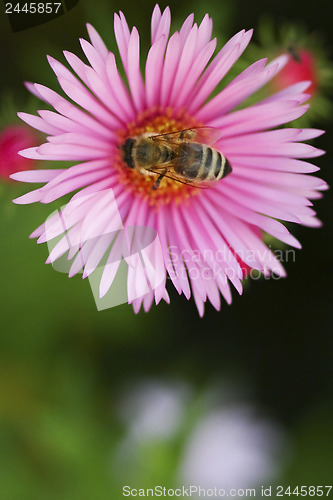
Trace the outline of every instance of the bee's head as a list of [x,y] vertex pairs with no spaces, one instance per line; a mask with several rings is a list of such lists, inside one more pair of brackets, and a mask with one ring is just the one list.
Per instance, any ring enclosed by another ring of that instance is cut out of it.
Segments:
[[132,154],[133,147],[136,141],[132,138],[127,138],[123,145],[118,147],[121,149],[123,162],[130,168],[134,168],[134,164]]

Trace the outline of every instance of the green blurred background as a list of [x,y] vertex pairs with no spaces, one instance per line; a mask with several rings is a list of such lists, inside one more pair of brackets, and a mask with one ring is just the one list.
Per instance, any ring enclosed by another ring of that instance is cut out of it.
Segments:
[[[260,484],[305,485],[333,484],[333,416],[332,257],[332,198],[330,192],[314,204],[324,228],[314,229],[294,226],[292,230],[304,247],[296,253],[295,262],[286,263],[288,277],[284,280],[257,280],[247,284],[242,298],[233,292],[233,305],[223,304],[220,313],[207,304],[204,319],[199,319],[194,302],[181,297],[169,286],[171,305],[162,304],[138,315],[127,305],[97,312],[89,284],[79,276],[71,279],[43,264],[47,257],[47,245],[38,245],[27,237],[60,204],[16,206],[10,200],[27,191],[27,186],[0,181],[1,272],[0,305],[1,315],[0,358],[0,500],[9,500],[122,498],[122,484],[128,484],[135,488],[182,484],[186,451],[201,421],[214,411],[221,415],[230,408],[252,407],[251,424],[264,427],[263,420],[283,438],[267,438],[259,453],[275,458],[272,475],[259,475]],[[24,88],[23,81],[37,81],[58,90],[45,56],[49,54],[63,62],[62,50],[69,50],[82,57],[78,37],[87,37],[84,23],[89,22],[95,26],[111,50],[116,50],[113,32],[113,13],[121,8],[130,26],[136,25],[140,31],[143,55],[149,47],[150,17],[155,3],[149,0],[103,1],[80,0],[79,4],[65,15],[44,25],[13,34],[3,8],[0,9],[1,126],[18,121],[15,115],[17,110],[33,112],[41,106]],[[172,30],[177,29],[188,14],[193,11],[198,22],[207,11],[212,16],[219,47],[241,28],[255,28],[254,41],[258,42],[256,28],[272,18],[277,28],[288,22],[300,25],[309,33],[315,32],[332,54],[332,11],[326,2],[307,3],[283,1],[249,2],[242,0],[218,2],[171,2]],[[317,160],[323,178],[332,185],[331,154],[332,120],[311,123],[329,132],[315,143],[329,152]],[[157,393],[165,394],[165,386],[170,397],[156,417],[157,432],[142,432],[142,440],[132,432],[140,419],[152,418],[159,400]],[[144,400],[152,385],[158,389],[149,404]],[[221,438],[220,453],[228,457],[230,450]],[[170,413],[168,404],[177,406],[178,412]],[[148,416],[143,411],[152,408]]]

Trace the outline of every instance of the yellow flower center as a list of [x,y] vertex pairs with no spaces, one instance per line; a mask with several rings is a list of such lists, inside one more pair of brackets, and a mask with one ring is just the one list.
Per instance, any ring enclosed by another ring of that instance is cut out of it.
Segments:
[[[199,193],[201,189],[178,181],[169,177],[163,177],[157,189],[153,189],[159,174],[148,171],[140,172],[134,168],[130,168],[123,162],[120,149],[116,154],[114,165],[119,173],[119,181],[122,183],[136,195],[146,199],[150,205],[157,207],[167,204],[173,201],[178,204]],[[168,108],[163,110],[158,109],[152,110],[146,110],[138,115],[136,122],[128,123],[126,129],[119,132],[119,148],[123,145],[127,138],[138,136],[145,133],[161,134],[174,132],[190,128],[201,126],[202,125],[182,111],[174,113],[172,109]]]

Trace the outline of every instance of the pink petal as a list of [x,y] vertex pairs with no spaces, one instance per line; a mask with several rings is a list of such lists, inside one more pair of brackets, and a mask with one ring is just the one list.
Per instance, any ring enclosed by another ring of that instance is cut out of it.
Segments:
[[133,120],[135,119],[135,112],[132,100],[127,89],[124,84],[118,72],[117,68],[114,54],[110,53],[107,58],[106,63],[106,71],[109,84],[112,89],[114,89],[114,94],[117,99],[126,119]]
[[163,35],[154,43],[149,51],[147,58],[145,73],[145,86],[146,98],[147,106],[151,107],[159,105],[160,89],[162,76],[163,66],[163,57],[166,45],[166,37]]
[[181,88],[184,84],[188,72],[193,63],[194,56],[195,54],[198,35],[198,29],[196,24],[191,30],[184,44],[181,55],[179,61],[178,67],[174,78],[170,97],[168,102],[172,105],[175,105],[176,98]]
[[[126,115],[124,117],[123,107],[119,103],[113,92],[108,84],[108,82],[105,84],[98,74],[91,68],[87,68],[86,73],[89,87],[92,91],[99,99],[118,120],[123,127],[126,122]],[[128,111],[127,116],[129,116]]]
[[88,23],[86,25],[89,36],[92,44],[97,52],[104,61],[105,61],[109,51],[108,50],[102,39],[95,29]]
[[81,38],[80,41],[81,47],[84,53],[92,68],[100,75],[104,75],[105,73],[105,59],[106,58],[100,56],[100,55],[94,47],[88,42],[84,39]]
[[140,54],[139,35],[137,29],[133,27],[128,44],[127,63],[127,70],[126,72],[134,104],[137,110],[138,111],[143,109],[145,100],[144,95],[144,85],[141,73],[140,66]]
[[169,41],[167,46],[163,68],[161,91],[160,101],[162,106],[167,106],[172,85],[176,72],[179,62],[181,47],[179,33],[175,32],[171,37]]
[[48,102],[39,92],[35,85],[37,85],[30,82],[24,82],[24,84],[29,91],[39,99],[43,100],[44,102]]
[[18,117],[24,121],[26,123],[36,129],[47,134],[51,134],[55,135],[63,132],[63,130],[50,124],[46,122],[41,118],[27,113],[19,112],[21,113],[17,113]]
[[253,155],[249,156],[232,154],[229,159],[233,167],[242,166],[252,169],[252,167],[256,169],[267,169],[273,171],[278,171],[302,173],[310,173],[318,171],[319,167],[316,166],[301,160],[284,157],[264,155]]
[[207,125],[221,129],[223,129],[223,138],[237,136],[241,134],[268,129],[284,124],[301,116],[306,112],[309,106],[296,106],[295,101],[287,101],[283,102],[276,102],[251,106],[247,108],[219,117],[207,122]]
[[176,98],[175,107],[180,108],[188,100],[191,95],[193,87],[194,87],[198,78],[202,72],[204,68],[208,62],[214,51],[216,46],[216,38],[208,44],[203,48],[196,58],[196,62],[190,68],[187,76],[186,81],[180,90]]
[[66,51],[63,52],[63,53],[67,61],[74,71],[84,83],[88,86],[88,80],[86,75],[86,71],[88,68],[92,69],[74,54],[70,52]]
[[86,113],[82,111],[72,104],[67,101],[58,94],[44,86],[36,84],[36,87],[38,90],[58,112],[73,121],[79,123],[81,127],[85,127],[92,131],[90,132],[95,135],[101,135],[104,137],[109,138],[114,136],[113,132],[109,129],[91,117]]
[[130,37],[130,33],[125,18],[123,17],[120,18],[116,13],[114,16],[114,31],[119,51],[124,68],[127,73],[127,57],[128,45]]
[[89,91],[82,86],[75,85],[71,82],[65,79],[59,78],[59,82],[61,86],[64,91],[72,100],[91,113],[95,117],[96,117],[99,123],[101,122],[112,129],[119,127],[120,121],[95,99]]
[[213,60],[201,77],[199,81],[196,85],[193,94],[187,103],[189,113],[193,113],[196,112],[222,79],[238,58],[245,49],[252,35],[252,29],[248,33],[243,30],[236,34],[221,50]]
[[171,20],[171,15],[169,7],[166,7],[161,17],[161,12],[157,4],[154,9],[152,17],[151,30],[151,45],[153,46],[158,39],[163,36],[167,39],[169,35]]
[[58,176],[65,171],[65,169],[49,170],[44,170],[38,169],[40,170],[35,170],[18,172],[9,176],[16,181],[34,183],[42,183],[47,182],[53,179]]
[[207,45],[210,42],[212,34],[213,23],[211,18],[206,14],[203,19],[198,29],[198,34],[197,47],[198,51],[202,50],[206,44]]

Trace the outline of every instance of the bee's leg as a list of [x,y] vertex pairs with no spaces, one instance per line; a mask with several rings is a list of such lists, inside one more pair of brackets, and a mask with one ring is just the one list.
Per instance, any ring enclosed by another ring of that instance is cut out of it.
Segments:
[[160,174],[158,178],[154,184],[152,189],[154,190],[158,189],[159,186],[161,181],[167,172],[167,171],[166,167],[161,174]]

